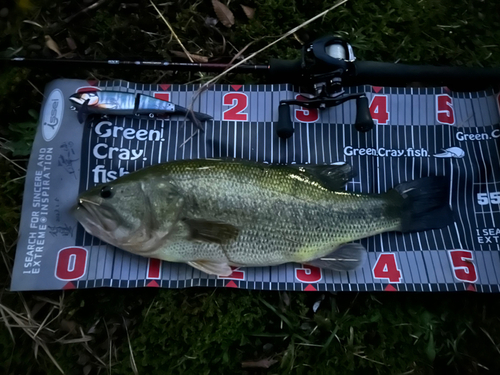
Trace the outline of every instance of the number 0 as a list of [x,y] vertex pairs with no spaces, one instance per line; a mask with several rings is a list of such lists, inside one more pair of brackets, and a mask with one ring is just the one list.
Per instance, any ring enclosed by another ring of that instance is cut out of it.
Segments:
[[87,251],[85,248],[77,247],[68,247],[60,250],[57,255],[55,274],[55,277],[60,280],[67,281],[76,280],[80,278],[85,274],[86,270]]

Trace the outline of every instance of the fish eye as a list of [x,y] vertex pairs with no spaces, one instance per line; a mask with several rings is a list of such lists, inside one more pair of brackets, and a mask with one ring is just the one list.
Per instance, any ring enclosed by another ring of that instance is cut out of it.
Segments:
[[112,197],[113,193],[112,187],[108,186],[104,186],[101,190],[100,192],[100,196],[105,199],[108,198]]

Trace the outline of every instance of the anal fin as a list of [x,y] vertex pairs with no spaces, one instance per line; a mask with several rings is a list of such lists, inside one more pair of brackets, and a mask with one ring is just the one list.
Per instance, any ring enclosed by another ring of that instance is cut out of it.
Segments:
[[208,274],[212,274],[220,276],[227,276],[231,275],[232,271],[231,267],[226,263],[221,263],[210,261],[201,260],[199,261],[188,262],[189,265],[199,270]]
[[367,255],[366,249],[360,243],[348,243],[340,246],[333,252],[323,257],[306,262],[306,264],[321,268],[331,269],[337,271],[348,271],[353,270],[361,266],[365,262]]

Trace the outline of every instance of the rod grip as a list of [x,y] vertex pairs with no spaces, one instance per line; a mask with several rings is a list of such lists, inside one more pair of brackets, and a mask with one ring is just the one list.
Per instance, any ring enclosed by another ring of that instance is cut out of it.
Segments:
[[293,135],[294,131],[293,125],[290,114],[290,108],[289,104],[285,103],[280,103],[278,110],[277,135],[281,138],[285,139],[289,138]]
[[356,130],[362,132],[366,132],[372,129],[374,125],[373,120],[371,116],[369,108],[368,99],[365,95],[356,99],[356,115],[355,126]]
[[474,91],[500,82],[500,68],[474,68],[443,66],[396,64],[391,63],[367,61],[355,61],[355,76],[348,79],[348,85],[367,84],[381,86],[405,86],[418,82],[429,85],[454,87],[457,91],[466,90]]
[[268,76],[271,81],[278,83],[295,83],[301,80],[302,70],[301,63],[301,59],[295,60],[285,60],[281,59],[271,58],[269,62],[269,67]]

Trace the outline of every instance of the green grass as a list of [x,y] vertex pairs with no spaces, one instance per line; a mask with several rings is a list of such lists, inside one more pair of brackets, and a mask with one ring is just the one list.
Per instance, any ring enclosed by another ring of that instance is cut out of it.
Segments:
[[[273,374],[494,374],[500,372],[500,303],[496,295],[457,294],[353,293],[287,293],[199,288],[180,290],[123,290],[101,289],[63,292],[11,293],[8,289],[20,216],[24,171],[1,156],[0,161],[0,222],[1,244],[0,281],[1,285],[0,372],[7,374],[58,374],[56,362],[69,374],[131,374],[135,366],[140,374],[268,373]],[[300,40],[312,40],[326,33],[339,32],[351,42],[361,60],[398,61],[407,63],[476,66],[500,66],[500,19],[500,5],[490,1],[384,1],[353,0],[296,33]],[[21,49],[19,54],[29,56],[52,56],[52,52],[44,47],[44,33],[48,33],[58,44],[63,54],[71,52],[65,40],[70,36],[77,44],[76,56],[87,58],[171,58],[170,50],[181,50],[166,27],[146,1],[139,7],[123,7],[140,1],[111,0],[67,23],[61,22],[90,3],[74,0],[58,1],[38,0],[27,11],[17,5],[27,1],[6,1],[0,7],[8,7],[9,15],[0,19],[0,52]],[[228,61],[249,43],[254,41],[244,56],[262,47],[283,33],[331,6],[332,2],[313,0],[232,0],[229,5],[236,15],[235,25],[229,29],[219,24],[211,28],[205,23],[206,17],[215,17],[210,1],[180,1],[167,2],[160,7],[183,43],[190,52],[210,57],[213,61]],[[0,152],[21,167],[25,167],[34,132],[34,120],[42,100],[40,92],[50,80],[61,77],[72,78],[125,79],[138,82],[187,82],[201,77],[195,73],[174,74],[76,70],[70,71],[44,71],[2,67],[0,74]],[[256,57],[252,62],[265,63],[270,57],[293,58],[299,55],[297,39],[290,37]],[[270,369],[242,369],[241,362],[262,359],[277,360]],[[224,82],[262,82],[262,77],[229,75]],[[247,20],[238,4],[250,5],[256,9],[255,19]],[[312,306],[319,301],[319,308],[315,313]]]

